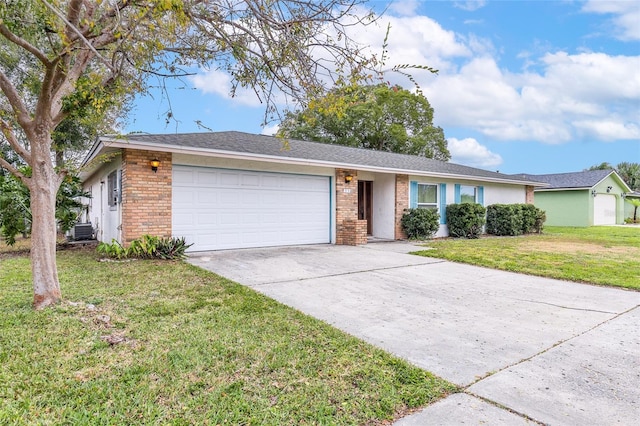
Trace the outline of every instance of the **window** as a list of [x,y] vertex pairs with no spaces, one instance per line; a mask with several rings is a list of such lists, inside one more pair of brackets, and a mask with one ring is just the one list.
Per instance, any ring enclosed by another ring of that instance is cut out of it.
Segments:
[[119,199],[118,195],[117,175],[117,171],[114,171],[108,175],[107,182],[107,186],[108,194],[107,192],[108,200],[108,205],[110,206],[111,210],[115,210],[118,203],[118,199]]
[[460,203],[477,203],[477,187],[471,186],[461,185],[460,190]]
[[419,183],[417,186],[417,208],[435,209],[436,210],[438,209],[437,198],[437,185],[433,184],[423,184]]
[[476,203],[484,205],[484,186],[475,186],[455,184],[455,202],[459,204],[460,203]]

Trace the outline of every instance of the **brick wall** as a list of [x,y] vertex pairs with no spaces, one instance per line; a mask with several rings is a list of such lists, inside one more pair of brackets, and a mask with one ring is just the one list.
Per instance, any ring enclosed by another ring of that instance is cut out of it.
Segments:
[[[124,149],[122,156],[122,234],[123,245],[127,245],[133,240],[147,234],[160,237],[170,237],[172,231],[171,227],[172,217],[171,205],[172,197],[172,154],[168,153],[128,149]],[[160,165],[156,173],[151,170],[150,161],[154,159],[160,160]]]
[[525,200],[526,204],[534,204],[534,187],[532,186],[527,186],[525,187],[526,195]]
[[[336,169],[336,245],[361,245],[367,243],[367,220],[358,220],[358,179],[356,170]],[[350,175],[354,178],[350,183],[345,183],[345,176]]]
[[395,186],[395,240],[407,239],[407,237],[401,226],[401,220],[404,213],[404,210],[409,208],[409,175],[396,175]]

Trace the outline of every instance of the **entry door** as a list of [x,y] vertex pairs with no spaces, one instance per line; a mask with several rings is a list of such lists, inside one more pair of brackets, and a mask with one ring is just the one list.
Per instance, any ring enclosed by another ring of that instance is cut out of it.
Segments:
[[363,220],[367,220],[367,234],[372,236],[372,214],[373,210],[372,205],[372,191],[373,181],[358,181],[358,219]]

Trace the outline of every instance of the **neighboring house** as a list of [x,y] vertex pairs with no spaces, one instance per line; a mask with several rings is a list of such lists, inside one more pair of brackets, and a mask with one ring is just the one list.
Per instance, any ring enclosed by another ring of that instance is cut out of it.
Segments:
[[579,172],[541,175],[520,174],[514,176],[547,183],[548,186],[535,189],[535,206],[547,212],[545,225],[554,226],[565,226],[586,227],[596,225],[623,224],[625,215],[625,196],[632,191],[614,170],[591,170]]
[[400,223],[404,210],[410,207],[437,209],[441,216],[440,236],[447,236],[445,213],[446,204],[472,200],[485,205],[496,203],[532,203],[534,187],[544,185],[526,179],[421,157],[236,132],[211,133],[151,135],[133,135],[118,138],[99,137],[85,161],[84,188],[92,194],[87,217],[93,224],[98,240],[110,242],[113,238],[125,245],[144,234],[185,237],[194,251],[320,243],[355,245],[366,243],[368,237],[393,240],[405,238]]

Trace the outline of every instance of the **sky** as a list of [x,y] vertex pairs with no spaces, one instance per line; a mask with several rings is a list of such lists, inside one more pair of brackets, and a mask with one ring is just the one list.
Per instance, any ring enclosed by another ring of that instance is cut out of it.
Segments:
[[[377,23],[349,34],[357,42],[379,54],[389,24],[388,64],[419,64],[438,69],[437,75],[421,70],[412,73],[434,110],[434,125],[443,128],[454,163],[505,173],[547,174],[579,171],[601,163],[640,162],[640,0],[553,1],[436,1],[398,0],[393,2],[371,1],[366,5],[383,14]],[[263,126],[265,108],[250,91],[241,91],[231,99],[229,79],[219,71],[200,71],[195,75],[170,84],[167,98],[153,91],[151,96],[137,98],[124,132],[173,133],[234,130],[253,133],[274,134],[278,122]],[[390,81],[412,90],[412,83],[400,75],[388,75]],[[166,123],[169,105],[176,119]]]

